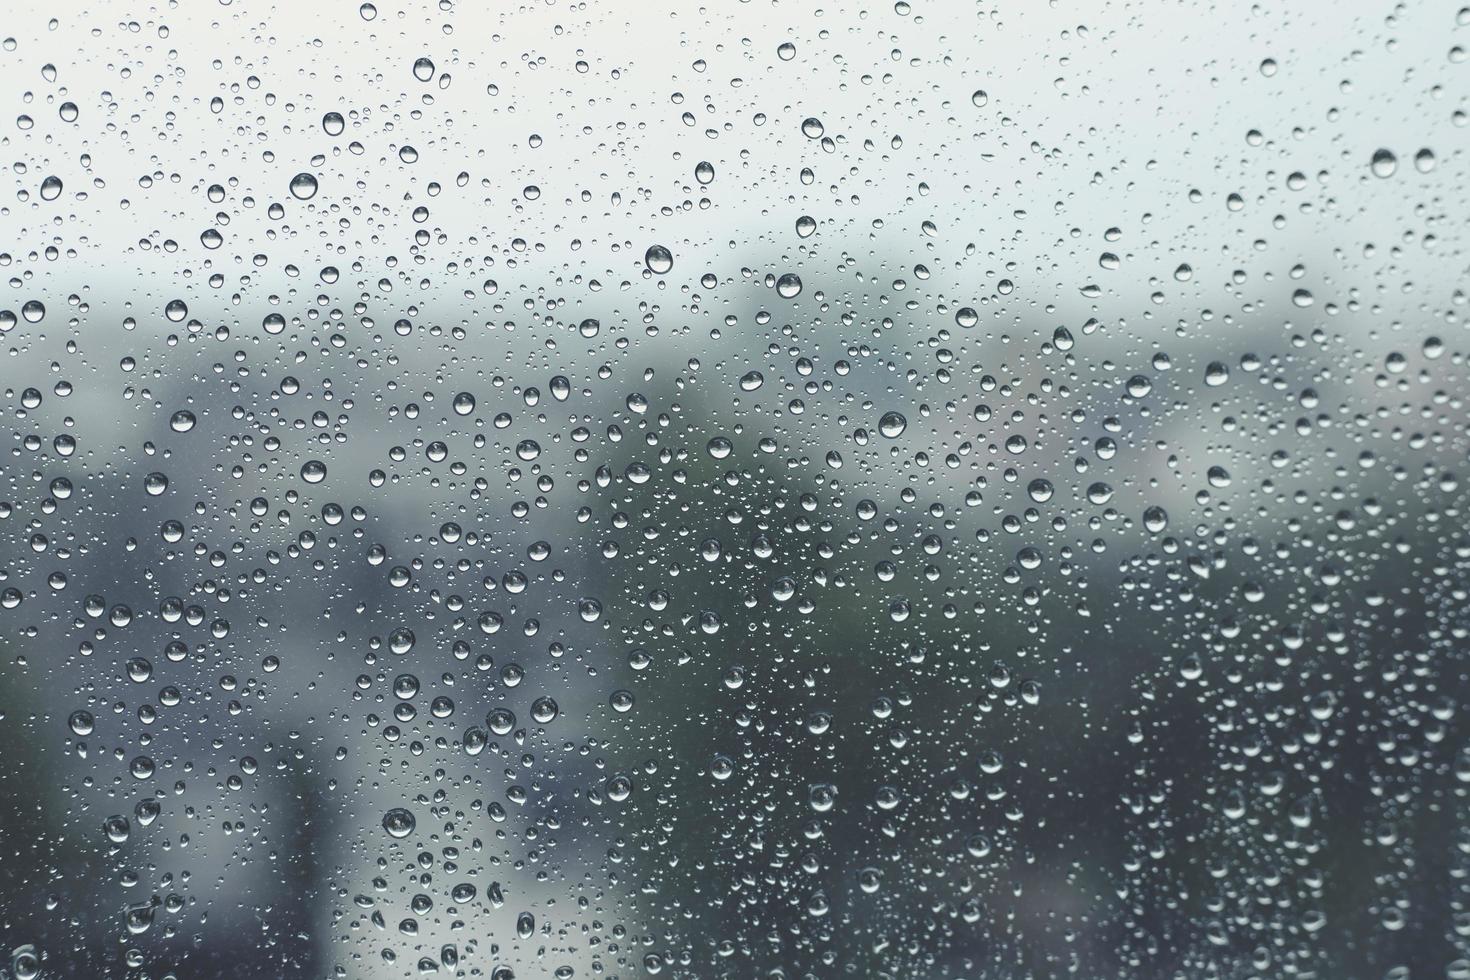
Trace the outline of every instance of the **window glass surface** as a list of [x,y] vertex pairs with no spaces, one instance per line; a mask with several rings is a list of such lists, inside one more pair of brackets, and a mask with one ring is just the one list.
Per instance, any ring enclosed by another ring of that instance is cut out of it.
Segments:
[[1458,3],[928,0],[799,2],[17,1],[0,21],[0,976],[11,978],[709,978],[1470,978],[1470,848],[1467,213],[1470,9]]

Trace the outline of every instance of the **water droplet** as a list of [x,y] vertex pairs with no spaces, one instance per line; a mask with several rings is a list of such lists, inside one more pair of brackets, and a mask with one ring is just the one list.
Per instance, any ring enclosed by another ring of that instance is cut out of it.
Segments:
[[416,818],[409,810],[402,808],[392,808],[385,813],[382,820],[382,827],[392,838],[401,839],[410,835],[416,829]]
[[117,844],[126,842],[131,834],[131,826],[129,821],[125,816],[115,815],[106,818],[103,827],[105,835],[110,842]]
[[673,268],[673,255],[667,248],[661,245],[652,245],[646,251],[644,259],[646,267],[654,274],[661,275],[668,273]]
[[11,952],[11,970],[15,980],[38,980],[41,970],[41,958],[35,946],[30,944],[26,944],[17,947]]
[[314,197],[318,190],[318,182],[315,176],[306,172],[302,172],[295,175],[291,180],[289,186],[290,194],[300,200],[308,200]]

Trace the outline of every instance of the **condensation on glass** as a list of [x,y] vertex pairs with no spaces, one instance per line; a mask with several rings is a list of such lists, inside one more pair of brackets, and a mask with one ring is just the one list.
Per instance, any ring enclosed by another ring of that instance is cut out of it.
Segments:
[[7,977],[610,978],[1470,978],[1470,640],[1466,289],[1470,9],[1442,3],[709,2],[18,2],[0,29],[0,973]]

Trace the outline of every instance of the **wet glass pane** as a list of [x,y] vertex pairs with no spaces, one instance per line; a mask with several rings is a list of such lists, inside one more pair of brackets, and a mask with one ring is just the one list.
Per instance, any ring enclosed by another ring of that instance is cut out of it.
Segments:
[[17,2],[0,30],[0,973],[9,978],[966,978],[1470,978],[1470,745],[1467,741],[1467,182],[1470,10],[1451,3],[706,2]]

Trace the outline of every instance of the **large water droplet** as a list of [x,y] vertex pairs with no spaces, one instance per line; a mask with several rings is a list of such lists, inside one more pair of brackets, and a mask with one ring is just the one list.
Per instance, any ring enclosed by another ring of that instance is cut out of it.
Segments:
[[655,274],[660,275],[668,273],[673,268],[673,256],[669,249],[661,245],[654,244],[647,249],[644,258],[646,267]]
[[313,174],[302,172],[295,175],[291,180],[289,186],[290,194],[300,200],[308,200],[314,197],[318,190],[318,180]]
[[400,839],[407,837],[413,832],[416,826],[416,818],[409,810],[402,808],[392,808],[385,813],[382,820],[382,825],[385,831],[393,838]]
[[1391,151],[1385,148],[1381,148],[1373,153],[1370,164],[1371,173],[1380,178],[1390,178],[1397,170],[1397,158]]

